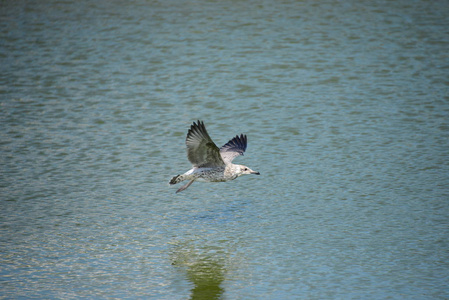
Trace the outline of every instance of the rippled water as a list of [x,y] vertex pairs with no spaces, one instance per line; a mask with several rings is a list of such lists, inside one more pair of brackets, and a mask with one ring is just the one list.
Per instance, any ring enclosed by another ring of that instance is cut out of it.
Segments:
[[[448,5],[443,1],[126,1],[68,1],[5,1],[1,2],[0,77],[0,165],[0,298],[64,298],[239,299],[449,299],[449,174],[449,38]],[[246,155],[235,160],[261,172],[262,176],[245,176],[228,183],[196,183],[179,195],[167,180],[190,167],[185,154],[184,137],[191,123],[198,119],[204,120],[212,138],[220,146],[237,134],[247,133],[249,144]]]

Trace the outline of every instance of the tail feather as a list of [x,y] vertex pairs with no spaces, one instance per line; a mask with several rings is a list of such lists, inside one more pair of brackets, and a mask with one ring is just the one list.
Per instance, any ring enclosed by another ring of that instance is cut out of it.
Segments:
[[180,177],[182,176],[180,175],[176,175],[178,176],[174,176],[170,181],[169,184],[172,185],[179,183],[181,181],[182,181]]
[[[169,184],[172,185],[176,184],[187,179],[184,175],[179,175],[175,176],[170,180]],[[188,188],[195,180],[196,179],[192,179],[186,184],[180,187],[176,192],[177,193],[178,193]]]

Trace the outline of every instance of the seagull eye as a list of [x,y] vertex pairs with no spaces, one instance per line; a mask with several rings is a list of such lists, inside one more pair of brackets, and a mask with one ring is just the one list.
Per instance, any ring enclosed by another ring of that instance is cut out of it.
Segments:
[[245,168],[244,171],[247,171],[249,169]]

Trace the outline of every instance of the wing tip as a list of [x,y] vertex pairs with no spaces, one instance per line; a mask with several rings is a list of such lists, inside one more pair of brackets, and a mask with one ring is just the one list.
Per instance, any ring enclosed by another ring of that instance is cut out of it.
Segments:
[[196,122],[194,121],[187,133],[186,140],[190,138],[193,135],[201,135],[201,132],[206,132],[204,122],[197,120]]

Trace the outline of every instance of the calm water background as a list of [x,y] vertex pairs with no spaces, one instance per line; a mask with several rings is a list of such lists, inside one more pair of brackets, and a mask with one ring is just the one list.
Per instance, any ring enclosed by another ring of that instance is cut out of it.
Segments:
[[[449,299],[449,29],[449,3],[445,1],[68,1],[0,1],[0,20],[0,152],[0,298],[63,298],[238,299]],[[236,159],[263,174],[242,177],[232,182],[215,184],[197,183],[178,195],[167,180],[191,167],[185,155],[184,134],[195,119],[204,120],[212,138],[221,146],[236,134],[246,133],[250,141],[246,156]]]

